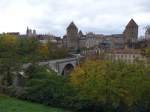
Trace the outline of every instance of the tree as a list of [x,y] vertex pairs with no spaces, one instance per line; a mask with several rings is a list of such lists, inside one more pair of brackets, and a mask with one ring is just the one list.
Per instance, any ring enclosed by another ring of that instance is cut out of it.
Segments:
[[45,44],[43,44],[39,46],[37,50],[38,54],[39,55],[40,55],[42,59],[48,59],[49,51],[48,50],[48,46]]
[[38,50],[40,46],[41,45],[39,41],[34,38],[19,38],[17,44],[17,53],[18,53],[20,57],[19,59],[24,63],[32,62],[36,62],[40,60],[41,56],[39,52],[38,51]]
[[149,68],[136,63],[137,64],[129,64],[119,61],[115,62],[97,61],[91,61],[87,60],[86,62],[81,65],[77,67],[71,75],[71,81],[73,85],[80,89],[78,96],[80,99],[86,99],[92,101],[90,100],[97,102],[102,102],[105,106],[105,111],[110,111],[114,109],[123,112],[134,112],[134,108],[132,107],[140,107],[136,105],[139,105],[144,104],[143,108],[148,110],[150,105],[150,79],[149,75],[150,71]]
[[20,68],[20,62],[18,60],[17,47],[16,42],[17,44],[17,38],[15,36],[7,35],[5,35],[5,34],[1,36],[0,39],[0,65],[1,81],[1,85],[8,86],[10,86],[12,83],[13,78],[13,74],[14,72],[19,70]]
[[74,95],[72,86],[70,85],[69,84],[68,79],[65,77],[59,76],[53,71],[45,67],[41,67],[36,65],[31,66],[26,72],[26,74],[28,77],[24,87],[26,92],[25,91],[25,95],[20,95],[22,96],[20,97],[25,96],[25,99],[42,103],[46,104],[57,105],[61,105],[62,100],[64,103],[68,98],[73,96]]
[[[77,67],[74,71],[70,76],[71,76],[71,82],[76,85],[76,86],[80,88],[81,91],[80,96],[81,94],[81,98],[85,99],[88,98],[90,100],[100,101],[104,101],[103,97],[100,97],[104,95],[104,94],[102,93],[102,89],[101,91],[104,81],[104,75],[106,71],[105,72],[106,63],[103,61],[96,61],[98,62],[87,60],[89,61],[87,61],[82,65]],[[98,82],[101,80],[103,82]],[[100,95],[101,94],[103,94],[103,95]]]
[[49,59],[56,59],[65,58],[69,55],[68,50],[69,49],[64,48],[60,48],[55,45],[57,44],[50,42],[52,41],[48,41],[48,43],[47,43],[49,55],[48,56]]

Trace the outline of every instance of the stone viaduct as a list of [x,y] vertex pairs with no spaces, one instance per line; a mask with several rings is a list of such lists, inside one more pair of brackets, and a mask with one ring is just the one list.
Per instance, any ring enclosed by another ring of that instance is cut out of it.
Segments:
[[77,65],[79,64],[79,58],[75,57],[73,58],[69,58],[54,60],[52,60],[44,62],[40,62],[39,65],[42,66],[46,66],[50,68],[56,72],[57,73],[59,74],[57,75],[65,75],[70,73],[76,66]]

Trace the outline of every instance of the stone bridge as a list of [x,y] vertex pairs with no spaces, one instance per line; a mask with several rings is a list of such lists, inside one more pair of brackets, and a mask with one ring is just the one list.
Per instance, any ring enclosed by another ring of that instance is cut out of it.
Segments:
[[60,75],[64,75],[68,74],[75,68],[78,63],[79,65],[79,58],[77,57],[73,58],[69,58],[54,60],[47,61],[45,62],[40,62],[39,65],[42,66],[46,66],[50,68],[56,72]]
[[[77,57],[79,56],[72,58],[59,59],[57,60],[52,60],[43,62],[39,62],[40,67],[41,66],[45,66],[48,67],[53,70],[59,75],[67,75],[78,65],[81,58],[82,57]],[[22,72],[16,73],[16,78],[14,78],[14,84],[16,87],[20,87],[24,81],[24,77],[25,79],[26,77],[24,73],[24,71],[20,71]],[[30,67],[31,66],[33,65],[30,63],[25,64],[23,66],[23,70],[24,70]]]

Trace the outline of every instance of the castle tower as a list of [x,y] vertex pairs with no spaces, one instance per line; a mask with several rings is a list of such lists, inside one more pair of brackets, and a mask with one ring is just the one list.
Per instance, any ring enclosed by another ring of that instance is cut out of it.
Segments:
[[67,28],[67,47],[70,49],[77,50],[79,47],[79,42],[78,29],[74,23],[75,22],[71,22],[69,26]]
[[137,42],[138,36],[138,26],[134,20],[132,18],[127,25],[124,31],[125,43],[126,47],[128,47],[133,48],[135,43]]

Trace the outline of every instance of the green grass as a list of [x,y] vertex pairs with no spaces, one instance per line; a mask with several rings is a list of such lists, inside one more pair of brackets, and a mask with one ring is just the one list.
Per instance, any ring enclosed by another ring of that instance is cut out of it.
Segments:
[[0,95],[0,112],[68,112],[70,111],[66,111],[61,109],[53,108],[46,106],[38,104],[32,103],[26,101],[22,101],[17,99],[8,97],[9,96]]

